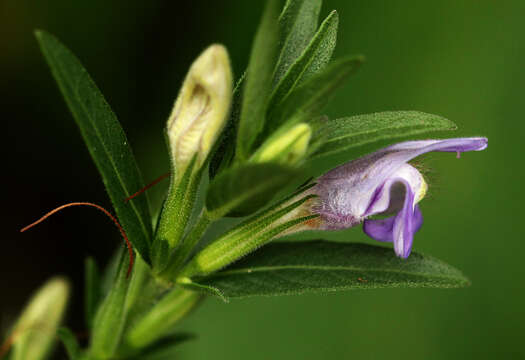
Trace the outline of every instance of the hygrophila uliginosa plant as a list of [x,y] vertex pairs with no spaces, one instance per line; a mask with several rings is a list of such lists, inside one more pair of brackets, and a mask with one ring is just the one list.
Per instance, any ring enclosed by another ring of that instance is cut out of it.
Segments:
[[[98,208],[115,221],[128,245],[128,252],[119,251],[102,275],[93,259],[87,259],[85,283],[85,320],[90,342],[82,349],[70,329],[57,327],[67,301],[68,285],[63,279],[52,280],[37,293],[7,335],[0,356],[13,360],[46,358],[57,333],[71,359],[172,359],[173,350],[185,337],[173,332],[178,322],[209,295],[225,299],[253,296],[385,287],[462,287],[469,282],[458,270],[434,258],[411,252],[413,237],[423,223],[418,204],[424,197],[428,186],[420,172],[408,162],[429,151],[462,152],[486,149],[487,138],[404,141],[364,155],[364,147],[394,139],[415,137],[431,131],[448,131],[456,128],[452,122],[442,117],[414,111],[386,112],[331,119],[322,110],[336,89],[354,73],[364,59],[360,55],[331,60],[336,41],[338,15],[334,10],[318,25],[321,0],[288,0],[281,12],[277,0],[268,0],[253,43],[248,68],[234,81],[226,48],[211,44],[191,65],[166,123],[165,136],[171,163],[169,187],[157,222],[153,223],[146,193],[132,194],[145,188],[126,136],[103,96],[75,56],[53,36],[43,31],[36,31],[38,42],[101,175],[113,205],[116,217],[93,203],[71,203],[61,207],[84,205]],[[275,242],[278,238],[301,231],[345,229],[362,223],[366,234],[379,241],[392,242],[394,251],[379,246],[325,241]],[[205,232],[224,216],[244,218],[205,246],[198,246]],[[204,195],[204,205],[197,201],[199,191]]]

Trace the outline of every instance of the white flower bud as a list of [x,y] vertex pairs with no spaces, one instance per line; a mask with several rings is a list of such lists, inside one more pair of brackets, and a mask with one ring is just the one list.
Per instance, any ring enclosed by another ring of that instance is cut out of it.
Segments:
[[175,164],[177,176],[181,176],[195,154],[197,155],[196,162],[197,169],[202,166],[225,123],[228,115],[232,96],[232,76],[229,59],[226,49],[221,45],[211,45],[192,64],[183,84],[167,124],[167,128],[172,158]]
[[51,348],[56,338],[56,332],[65,311],[70,289],[69,283],[64,278],[55,278],[48,281],[44,286],[39,289],[29,302],[10,334],[13,351],[12,360],[30,359],[35,360],[44,359]]

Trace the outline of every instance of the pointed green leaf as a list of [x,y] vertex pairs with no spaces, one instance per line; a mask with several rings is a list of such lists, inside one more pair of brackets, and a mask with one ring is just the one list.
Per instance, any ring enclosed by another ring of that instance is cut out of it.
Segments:
[[214,288],[227,298],[236,298],[263,295],[264,296],[361,289],[404,287],[456,288],[469,285],[468,279],[458,270],[433,257],[412,253],[408,259],[397,258],[392,249],[376,246],[352,243],[339,243],[323,241],[312,241],[308,242],[286,242],[270,244],[225,269],[198,282],[201,286]]
[[180,283],[180,285],[189,290],[201,293],[201,294],[215,296],[219,298],[225,302],[229,302],[228,298],[224,296],[220,290],[211,286],[209,286],[193,282],[188,278],[185,279],[185,281]]
[[323,144],[313,157],[321,157],[345,151],[355,147],[382,140],[394,138],[413,136],[428,132],[454,130],[458,127],[453,122],[440,116],[416,111],[391,111],[360,115],[332,120],[323,123],[316,135],[323,140]]
[[[323,22],[321,26],[302,56],[309,57],[308,64],[298,82],[299,83],[305,79],[323,69],[330,61],[335,48],[336,47],[339,18],[338,14],[334,9]],[[306,60],[301,57],[300,61]]]
[[336,43],[338,23],[338,17],[337,12],[333,11],[325,20],[316,34],[307,47],[297,60],[291,65],[286,73],[281,79],[273,93],[269,108],[270,113],[279,102],[283,101],[296,86],[310,76],[326,66],[330,60]]
[[275,109],[270,116],[266,125],[265,133],[271,133],[280,126],[285,121],[311,120],[319,115],[324,106],[327,104],[336,89],[345,83],[348,77],[355,72],[364,59],[359,55],[354,57],[347,57],[334,61],[323,70],[310,77],[302,84],[293,90],[293,92],[279,105]]
[[215,219],[225,215],[232,216],[246,216],[258,210],[270,202],[278,192],[292,181],[298,176],[299,171],[295,169],[272,163],[258,163],[254,164],[246,164],[232,168],[220,174],[211,182],[208,188],[205,202],[210,218]]
[[290,67],[301,54],[310,42],[312,37],[317,29],[319,15],[322,3],[322,0],[288,0],[279,18],[280,38],[280,46],[281,50],[275,73],[274,84],[277,84],[287,72]]
[[101,282],[99,270],[95,261],[92,257],[88,257],[85,262],[85,270],[84,299],[84,303],[85,321],[88,329],[92,328],[93,319],[94,319],[100,299],[101,295]]
[[149,262],[149,244],[151,232],[150,216],[147,201],[145,196],[138,197],[128,203],[123,202],[126,198],[138,190],[144,187],[142,179],[127,139],[115,115],[94,82],[78,60],[70,51],[53,36],[43,31],[37,31],[36,35],[42,51],[51,69],[53,75],[79,128],[91,155],[100,173],[118,217],[130,240],[137,251]]
[[57,330],[57,335],[64,345],[67,353],[70,360],[78,360],[80,353],[80,347],[75,336],[69,328],[63,327]]
[[247,71],[242,100],[241,114],[237,136],[237,152],[236,156],[240,159],[246,159],[250,153],[251,147],[257,136],[262,130],[264,126],[266,110],[267,108],[272,85],[272,79],[276,58],[278,38],[278,10],[279,1],[275,0],[269,0],[267,4],[259,27],[256,34]]
[[[434,131],[448,131],[456,129],[456,125],[451,121],[440,116],[416,111],[392,111],[360,115],[327,121],[318,124],[312,142],[318,142],[322,144],[319,148],[311,157],[308,165],[317,172],[313,176],[320,174],[344,162],[357,157],[369,151],[360,151],[364,146],[391,139],[400,138],[406,138]],[[374,150],[367,147],[366,150]]]

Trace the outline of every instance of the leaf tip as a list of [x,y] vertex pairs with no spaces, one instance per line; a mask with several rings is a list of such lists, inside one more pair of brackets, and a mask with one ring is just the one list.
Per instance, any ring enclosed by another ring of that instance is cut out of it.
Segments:
[[51,35],[48,32],[42,29],[35,28],[33,34],[34,32],[34,35],[39,41],[46,36]]
[[339,18],[338,17],[338,15],[339,15],[337,11],[338,10],[333,9],[335,10],[332,10],[328,16],[328,18],[335,17]]
[[45,31],[40,29],[35,29],[34,31],[34,35],[39,42],[41,40],[44,35],[45,37]]
[[472,284],[471,280],[469,278],[462,274],[462,276],[459,283],[458,287],[470,287]]

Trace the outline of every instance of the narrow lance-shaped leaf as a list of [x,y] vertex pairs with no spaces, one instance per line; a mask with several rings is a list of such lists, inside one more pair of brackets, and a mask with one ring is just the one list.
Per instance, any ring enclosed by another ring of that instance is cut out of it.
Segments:
[[340,152],[369,143],[381,140],[399,137],[418,135],[425,132],[436,131],[452,130],[456,129],[456,125],[451,121],[440,116],[416,111],[391,111],[360,115],[343,118],[327,121],[319,129],[317,136],[324,137],[323,145],[313,156],[320,157]]
[[314,74],[327,65],[331,58],[336,42],[338,23],[338,16],[336,11],[333,11],[325,20],[307,47],[297,60],[290,66],[288,71],[283,76],[274,91],[270,102],[269,111],[271,112],[274,106],[286,98],[293,89],[300,83],[310,76]]
[[302,53],[310,42],[317,29],[319,15],[322,3],[322,0],[288,0],[279,18],[280,38],[279,43],[281,50],[275,72],[274,80],[274,84],[277,84],[287,72],[290,67]]
[[276,0],[268,0],[261,22],[256,34],[247,71],[242,100],[241,114],[237,136],[237,140],[236,157],[241,160],[247,158],[250,152],[251,147],[257,136],[262,130],[264,126],[266,109],[267,109],[272,83],[272,78],[274,69],[277,50],[278,34],[278,8],[279,2]]
[[313,132],[314,136],[311,142],[318,142],[322,144],[316,152],[310,157],[309,166],[316,171],[315,176],[344,162],[363,154],[363,151],[356,152],[366,145],[397,138],[411,137],[429,132],[455,130],[456,126],[453,122],[440,116],[416,111],[392,111],[360,115],[320,122],[314,126],[318,130]]
[[[397,258],[392,250],[384,247],[352,243],[339,243],[323,241],[310,241],[306,242],[288,242],[270,244],[219,272],[195,282],[206,292],[219,295],[225,298],[236,298],[262,295],[266,296],[360,289],[407,287],[453,288],[467,286],[470,282],[460,271],[435,258],[414,253],[407,259]],[[200,287],[188,285],[191,289],[198,290]]]
[[330,62],[337,43],[337,34],[339,21],[339,17],[337,11],[333,10],[322,23],[320,28],[305,51],[305,55],[308,53],[312,55],[298,83],[321,70]]
[[292,121],[311,120],[319,115],[324,106],[328,103],[335,90],[342,85],[348,78],[352,74],[356,71],[359,65],[363,62],[364,58],[360,56],[354,56],[336,60],[329,65],[322,71],[307,79],[303,84],[299,86],[287,97],[278,105],[269,117],[265,129],[265,134],[269,134],[286,122]]
[[142,179],[127,139],[115,115],[99,90],[87,72],[75,56],[53,36],[43,31],[37,31],[36,35],[43,53],[79,128],[91,155],[100,173],[118,217],[135,249],[149,262],[149,244],[151,232],[150,215],[146,197],[141,196],[128,203],[124,203],[125,199],[139,189],[144,187]]
[[232,168],[220,174],[211,182],[207,191],[205,203],[210,217],[214,219],[225,215],[234,216],[245,216],[254,212],[269,203],[280,190],[294,180],[298,176],[299,171],[292,168],[272,163],[258,163],[254,164],[247,164]]

